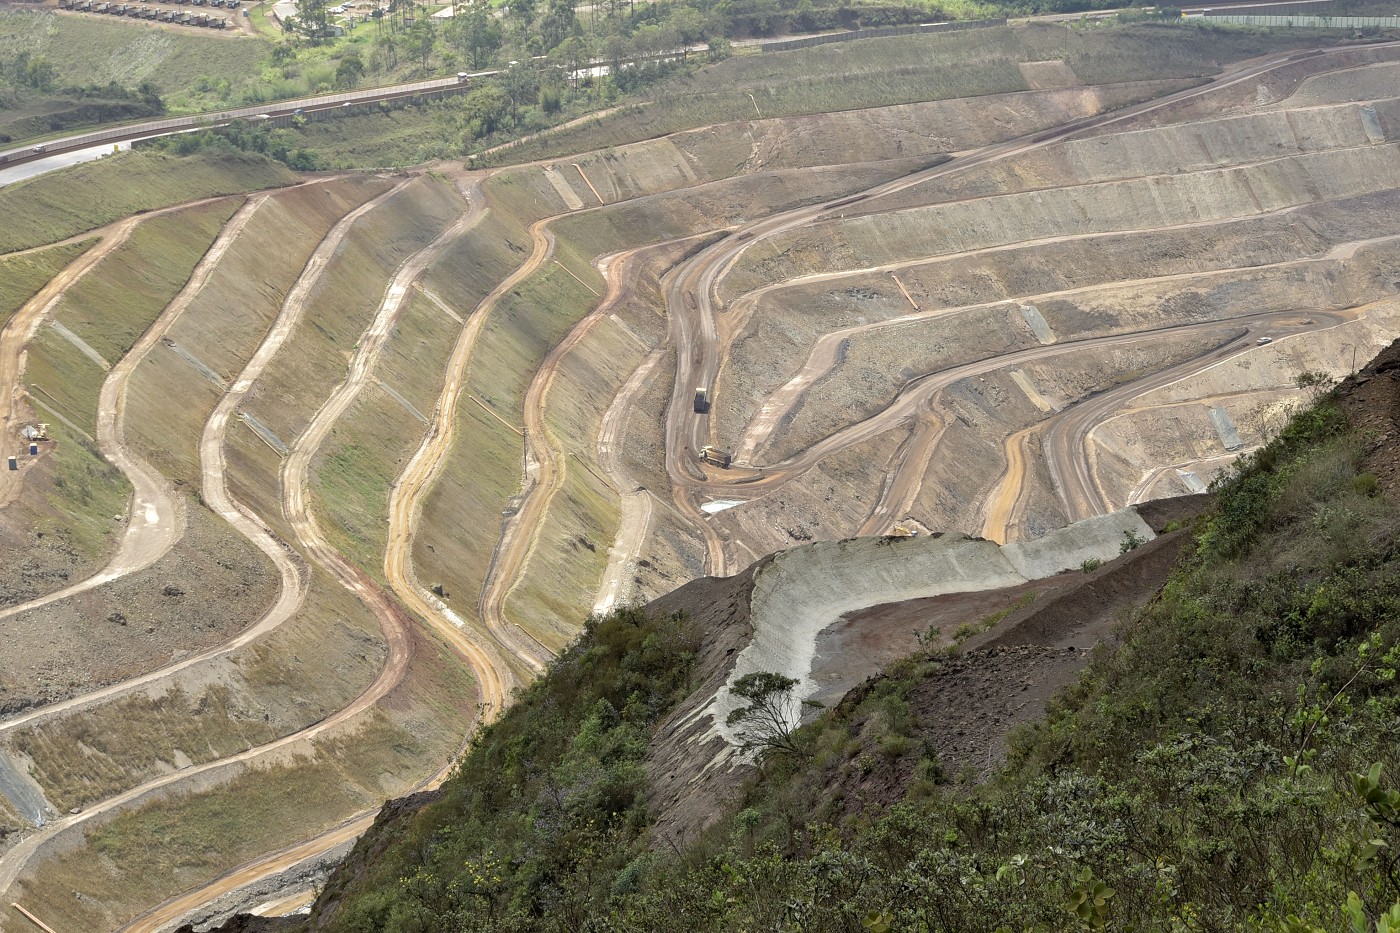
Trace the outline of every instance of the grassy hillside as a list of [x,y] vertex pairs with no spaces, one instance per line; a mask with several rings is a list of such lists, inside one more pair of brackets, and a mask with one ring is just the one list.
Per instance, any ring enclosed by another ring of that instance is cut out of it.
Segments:
[[125,152],[93,162],[85,163],[59,173],[45,175],[0,189],[0,214],[6,221],[0,228],[0,254],[59,241],[136,213],[212,196],[239,193],[297,182],[297,176],[279,163],[254,154],[221,154],[216,156],[181,158],[157,153]]
[[191,34],[166,30],[154,30],[145,25],[120,19],[74,16],[14,10],[0,13],[0,56],[8,58],[22,52],[48,59],[64,85],[104,85],[112,81],[123,87],[133,87],[150,80],[163,95],[187,93],[203,78],[217,78],[240,74],[257,76],[260,64],[270,53],[270,44],[258,39]]
[[[1218,485],[1216,503],[1166,587],[1037,726],[1016,736],[1009,762],[983,785],[959,784],[940,766],[916,692],[949,658],[932,650],[907,659],[796,735],[790,751],[769,753],[720,829],[676,851],[648,850],[639,769],[647,731],[684,692],[692,656],[683,621],[625,611],[591,623],[582,641],[480,739],[440,798],[368,837],[320,902],[310,927],[336,931],[543,930],[1187,930],[1367,931],[1400,897],[1400,698],[1395,687],[1400,660],[1400,510],[1382,488],[1394,488],[1394,449],[1375,445],[1376,403],[1335,394],[1322,399]],[[884,791],[832,807],[853,779],[874,775]]]
[[63,268],[92,245],[92,241],[81,241],[67,244],[38,252],[0,258],[0,327]]

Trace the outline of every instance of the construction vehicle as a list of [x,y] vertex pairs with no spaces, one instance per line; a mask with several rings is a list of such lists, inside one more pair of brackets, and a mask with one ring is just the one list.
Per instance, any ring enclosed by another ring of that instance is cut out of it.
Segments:
[[707,445],[701,448],[699,457],[702,461],[727,469],[731,466],[732,460],[732,454],[709,445]]
[[695,391],[694,402],[694,412],[700,414],[708,413],[710,406],[707,389],[703,387],[697,387]]

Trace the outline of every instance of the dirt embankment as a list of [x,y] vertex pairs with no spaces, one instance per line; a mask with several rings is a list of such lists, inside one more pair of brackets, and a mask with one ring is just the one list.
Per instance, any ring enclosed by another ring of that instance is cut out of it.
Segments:
[[713,760],[724,744],[719,736],[704,737],[710,726],[710,717],[701,715],[731,672],[737,654],[752,640],[753,632],[750,609],[755,574],[772,560],[769,556],[731,577],[697,579],[649,604],[646,611],[659,614],[685,611],[693,627],[705,633],[694,667],[693,691],[688,698],[660,723],[651,740],[645,761],[649,807],[657,818],[654,836],[681,845],[716,817],[721,803],[738,787],[742,775],[719,767],[703,778],[703,792],[695,786],[699,764]]
[[1396,341],[1384,350],[1357,374],[1348,378],[1339,386],[1337,394],[1340,405],[1367,440],[1365,469],[1377,477],[1383,489],[1393,498],[1400,489],[1400,459],[1395,449],[1400,437],[1400,341]]
[[[1013,727],[1041,716],[1053,694],[1074,681],[1094,646],[1108,637],[1114,625],[1128,612],[1150,599],[1164,582],[1190,532],[1181,530],[1161,536],[1088,573],[1068,572],[1032,582],[970,594],[950,594],[870,607],[844,616],[819,636],[820,651],[829,660],[812,671],[820,681],[824,667],[839,681],[840,660],[861,656],[887,663],[918,650],[921,636],[945,645],[961,625],[977,625],[1003,614],[993,628],[969,639],[960,652],[947,657],[940,672],[918,685],[910,701],[920,739],[934,749],[946,774],[980,777],[1003,758],[1006,735]],[[702,739],[710,724],[708,716],[699,715],[732,669],[735,657],[753,635],[750,614],[754,576],[766,560],[733,578],[698,580],[649,605],[655,611],[685,610],[707,634],[693,695],[663,722],[654,737],[647,758],[649,802],[657,821],[653,831],[656,846],[684,845],[718,818],[748,772],[746,767],[711,766],[722,739]],[[895,802],[913,778],[910,767],[875,770],[856,778],[856,785],[832,789],[852,807]],[[1186,523],[1204,510],[1207,497],[1197,495],[1144,506],[1140,516],[1158,533],[1173,523]],[[837,706],[836,716],[846,716],[884,674],[853,688]]]

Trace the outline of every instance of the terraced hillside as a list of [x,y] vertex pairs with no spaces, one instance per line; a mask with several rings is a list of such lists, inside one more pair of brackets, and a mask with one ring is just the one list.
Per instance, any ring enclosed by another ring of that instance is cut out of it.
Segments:
[[[591,610],[651,598],[797,543],[895,532],[958,530],[1000,542],[1031,541],[1072,521],[1200,487],[1241,452],[1257,447],[1306,392],[1368,359],[1400,332],[1400,42],[1276,52],[1227,67],[1205,83],[1184,66],[1150,80],[1099,61],[1072,57],[1011,63],[1030,90],[718,124],[517,166],[475,172],[454,165],[398,175],[203,180],[199,197],[56,239],[36,233],[0,259],[7,273],[0,338],[3,453],[18,469],[0,471],[0,902],[21,904],[56,929],[157,929],[243,886],[336,852],[372,820],[381,800],[441,781],[478,715],[494,716],[515,688],[545,670]],[[30,182],[35,203],[54,197],[59,179]],[[1097,61],[1102,81],[1091,87],[1075,61]],[[20,430],[48,424],[31,457]],[[0,929],[24,929],[19,913],[0,912]]]

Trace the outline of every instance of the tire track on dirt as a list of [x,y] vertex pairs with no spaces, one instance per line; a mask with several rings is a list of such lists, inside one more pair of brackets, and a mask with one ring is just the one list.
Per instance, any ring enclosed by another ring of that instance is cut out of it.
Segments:
[[[694,386],[713,387],[727,349],[718,343],[714,291],[748,247],[778,234],[828,218],[830,211],[858,203],[861,213],[878,212],[879,199],[936,179],[1032,151],[1047,145],[1105,129],[1247,81],[1306,58],[1330,54],[1321,49],[1290,53],[1250,63],[1222,74],[1211,82],[1106,114],[1083,118],[1051,129],[989,146],[935,167],[878,185],[858,194],[777,214],[747,225],[695,255],[679,269],[667,289],[666,301],[678,352],[677,372],[667,416],[666,463],[678,508],[695,518],[694,493],[723,486],[712,482],[696,464],[696,451],[713,438],[715,428],[691,410],[690,399]],[[697,521],[706,536],[707,572],[716,573],[725,569],[722,544],[709,526]],[[773,466],[759,481],[811,467],[821,456],[805,454]],[[855,426],[840,439],[853,443],[870,435],[870,431]],[[832,437],[808,449],[808,454],[836,451]],[[888,409],[870,420],[889,424]]]
[[[413,294],[413,284],[448,245],[480,221],[485,212],[480,203],[479,190],[474,190],[467,210],[427,246],[405,259],[387,285],[376,316],[359,338],[345,378],[317,410],[283,462],[280,473],[284,514],[303,549],[376,616],[389,653],[375,681],[350,703],[323,722],[263,748],[268,753],[294,740],[307,740],[366,711],[402,682],[412,656],[412,621],[383,589],[325,539],[309,503],[310,465],[328,436],[370,380],[398,321]],[[330,831],[248,862],[207,884],[160,904],[122,928],[128,930],[155,930],[241,886],[320,855],[356,837],[371,824],[377,809],[355,814]],[[425,783],[444,778],[454,763],[448,762]]]
[[[1322,254],[1256,265],[1125,279],[968,305],[922,311],[832,331],[816,339],[801,369],[760,404],[736,447],[735,460],[748,463],[770,444],[773,432],[794,411],[808,389],[829,374],[840,361],[842,343],[852,337],[886,329],[924,323],[951,315],[1027,303],[1041,304],[1070,297],[1138,286],[1154,286],[1182,282],[1202,282],[1249,273],[1259,273],[1322,264],[1345,262],[1359,250],[1400,239],[1400,235],[1385,235],[1337,244]],[[1161,233],[1240,223],[1240,218],[1044,238],[902,262],[889,268],[903,268],[955,262],[974,257],[1060,243],[1132,235]],[[1310,202],[1247,218],[1253,220],[1285,216],[1326,202]],[[841,278],[847,273],[832,273],[827,278]]]
[[[528,573],[530,561],[535,554],[550,506],[566,479],[566,458],[557,454],[545,420],[549,394],[562,363],[627,294],[630,270],[638,257],[650,250],[664,249],[709,235],[704,234],[633,248],[598,260],[595,264],[608,286],[603,297],[547,354],[530,382],[523,405],[526,473],[533,480],[523,491],[518,512],[505,520],[500,543],[483,591],[491,595],[483,603],[483,614],[505,619],[505,602]],[[624,519],[619,525],[602,586],[617,593],[619,575],[628,555],[637,553],[649,524],[650,498],[647,494],[624,493],[612,470],[604,469],[622,503]]]
[[125,443],[125,409],[127,386],[136,369],[187,308],[257,209],[272,194],[266,193],[248,198],[228,222],[195,268],[183,288],[106,377],[99,393],[96,427],[97,443],[103,456],[126,476],[133,489],[126,530],[116,553],[103,570],[75,584],[20,605],[0,610],[0,620],[56,602],[149,567],[166,554],[183,535],[185,528],[183,501],[176,497],[171,483]]
[[[22,383],[25,349],[44,320],[63,298],[71,287],[105,258],[125,243],[139,224],[151,218],[224,200],[226,195],[199,199],[135,215],[49,246],[98,238],[98,242],[67,266],[17,311],[0,331],[0,459],[11,455],[11,443],[20,404],[27,395]],[[25,471],[0,470],[0,508],[4,508],[18,493]]]
[[[20,452],[11,446],[21,402],[27,395],[21,383],[25,350],[44,319],[65,296],[69,288],[126,241],[143,216],[133,216],[108,227],[98,234],[100,241],[69,264],[13,315],[0,332],[0,414],[0,459]],[[24,473],[5,470],[0,473],[0,508],[6,506],[18,492]]]
[[[275,536],[256,514],[230,496],[227,486],[223,448],[229,418],[300,321],[311,294],[357,219],[400,191],[410,181],[403,181],[342,217],[317,246],[285,300],[266,337],[208,419],[200,443],[203,502],[269,556],[282,575],[279,599],[258,621],[229,642],[162,668],[70,701],[45,707],[1,725],[0,732],[86,706],[143,687],[197,664],[226,655],[281,625],[301,608],[310,578],[306,566],[290,545]],[[339,725],[358,713],[364,696],[382,696],[391,686],[382,674],[348,706],[302,730],[244,752],[160,776],[87,808],[82,813],[65,816],[32,833],[0,857],[0,891],[9,891],[34,855],[60,834],[110,812],[137,805],[181,781],[227,769],[311,738]]]
[[261,520],[233,500],[227,489],[222,448],[228,420],[301,316],[305,301],[356,219],[398,190],[397,186],[346,215],[324,237],[286,297],[268,335],[206,421],[199,447],[203,480],[201,494],[207,508],[224,519],[269,557],[281,576],[279,599],[258,621],[231,640],[142,675],[64,701],[44,706],[0,724],[0,734],[65,713],[77,710],[148,685],[200,663],[230,654],[281,624],[299,606],[304,594],[305,582],[302,564],[289,545],[274,536]]
[[525,263],[488,293],[467,318],[447,364],[444,385],[422,442],[391,488],[389,507],[389,527],[383,574],[404,606],[427,622],[464,655],[483,678],[480,684],[485,722],[499,715],[518,681],[501,653],[502,648],[538,672],[544,670],[546,662],[537,656],[543,648],[525,641],[524,631],[518,634],[506,630],[500,619],[480,621],[491,639],[477,638],[451,609],[421,586],[412,567],[413,533],[424,496],[430,491],[454,442],[457,410],[478,336],[496,303],[526,277],[534,273],[553,253],[553,239],[544,228],[549,218],[531,224],[532,253]]

